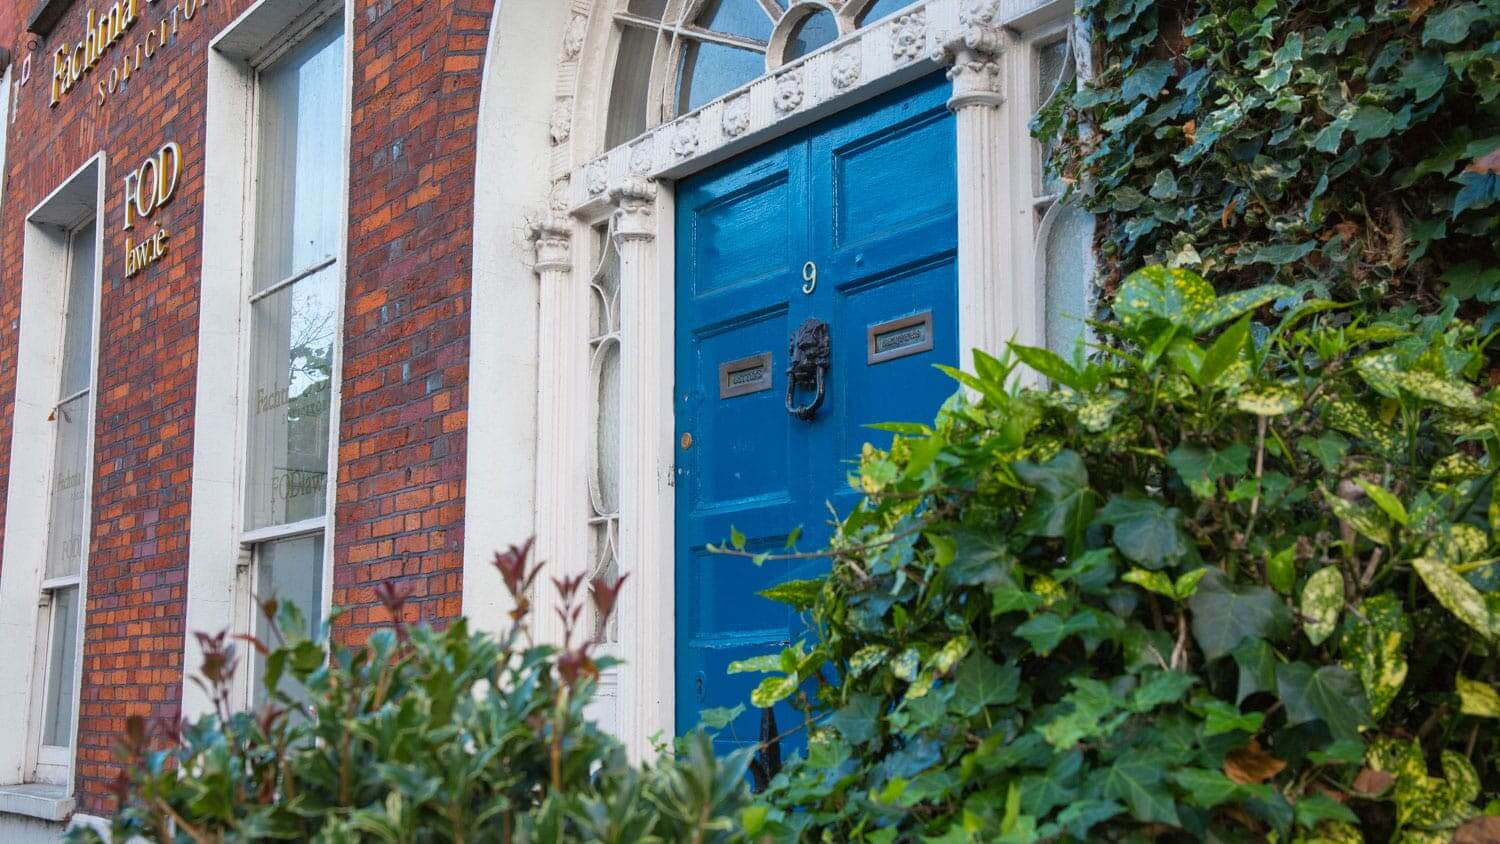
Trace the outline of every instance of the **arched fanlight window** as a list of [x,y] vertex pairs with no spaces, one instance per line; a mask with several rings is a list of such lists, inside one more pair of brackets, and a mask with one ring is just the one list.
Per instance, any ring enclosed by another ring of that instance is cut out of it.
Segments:
[[617,35],[604,144],[607,149],[625,143],[657,124],[693,110],[784,65],[828,45],[841,36],[914,4],[918,0],[615,0],[613,17]]

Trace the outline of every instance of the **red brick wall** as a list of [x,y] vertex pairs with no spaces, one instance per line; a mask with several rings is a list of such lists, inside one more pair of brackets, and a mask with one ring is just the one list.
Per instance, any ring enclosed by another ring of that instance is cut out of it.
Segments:
[[[88,578],[77,778],[81,812],[108,813],[113,743],[129,714],[176,717],[180,707],[196,368],[207,43],[251,1],[213,0],[102,109],[92,95],[99,67],[56,108],[49,108],[50,49],[82,37],[84,13],[105,0],[79,0],[33,58],[33,78],[20,92],[18,123],[11,127],[6,193],[0,215],[0,518],[10,453],[24,215],[98,150],[108,155],[94,478],[94,520]],[[480,73],[492,0],[353,1],[354,87],[349,278],[335,529],[335,604],[348,607],[340,637],[355,641],[383,619],[370,591],[381,580],[396,579],[415,595],[411,612],[435,621],[459,612],[475,127]],[[156,214],[173,233],[166,259],[131,279],[124,279],[122,176],[171,139],[184,148],[185,175],[171,205]],[[142,20],[103,61],[116,60],[182,0],[141,3]],[[0,39],[24,59],[28,45],[13,8],[0,10]]]

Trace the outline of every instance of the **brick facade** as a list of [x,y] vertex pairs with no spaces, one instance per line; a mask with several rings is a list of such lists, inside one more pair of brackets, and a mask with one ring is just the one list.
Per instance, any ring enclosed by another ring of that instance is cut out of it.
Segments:
[[[99,150],[108,155],[98,377],[92,538],[88,573],[77,764],[78,811],[108,813],[114,742],[129,714],[175,717],[180,712],[197,351],[207,45],[251,0],[206,0],[191,21],[180,20],[176,37],[100,107],[93,87],[139,36],[189,0],[140,0],[141,21],[57,107],[50,107],[51,51],[82,38],[84,13],[104,0],[78,0],[44,43],[19,31],[33,0],[18,0],[0,9],[0,45],[10,44],[18,64],[32,54],[32,78],[18,93],[18,116],[10,132],[0,243],[0,482],[8,478],[25,214]],[[409,611],[427,620],[451,619],[460,610],[475,137],[481,70],[493,0],[354,0],[354,71],[348,277],[334,546],[334,603],[345,608],[339,637],[355,641],[384,620],[372,585],[394,579],[415,595]],[[168,140],[182,144],[185,172],[171,205],[157,214],[172,230],[171,249],[162,261],[126,280],[121,179]]]

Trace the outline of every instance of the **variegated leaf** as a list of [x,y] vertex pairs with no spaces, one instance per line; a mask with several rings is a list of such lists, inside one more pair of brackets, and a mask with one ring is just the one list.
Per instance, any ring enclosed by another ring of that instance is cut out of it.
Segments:
[[1316,571],[1308,580],[1303,590],[1300,607],[1304,620],[1304,631],[1312,645],[1320,645],[1330,637],[1335,629],[1345,601],[1344,581],[1341,573],[1332,565]]
[[798,685],[798,678],[794,676],[777,676],[765,678],[751,694],[751,704],[758,708],[767,708],[785,699],[795,692]]
[[1114,310],[1126,328],[1136,328],[1154,316],[1184,328],[1192,329],[1213,306],[1217,298],[1212,286],[1198,274],[1184,269],[1153,265],[1144,268],[1130,275],[1122,284],[1114,302]]
[[1335,401],[1325,405],[1324,414],[1329,425],[1344,433],[1371,441],[1381,449],[1389,451],[1397,447],[1395,432],[1388,426],[1378,420],[1363,406],[1347,401]]
[[1113,422],[1115,413],[1128,397],[1118,391],[1112,391],[1104,395],[1092,395],[1078,407],[1077,414],[1079,422],[1086,430],[1096,433],[1106,430]]
[[1433,466],[1431,474],[1435,480],[1458,481],[1480,477],[1485,474],[1486,469],[1476,460],[1464,452],[1454,452],[1439,459]]
[[1484,636],[1492,638],[1495,634],[1494,624],[1487,602],[1477,589],[1445,563],[1427,559],[1419,559],[1412,563],[1428,589],[1438,601],[1456,617]]
[[1483,531],[1471,525],[1465,524],[1455,524],[1448,527],[1436,542],[1437,554],[1442,561],[1454,565],[1484,558],[1489,548],[1489,539]]
[[1391,543],[1390,528],[1371,510],[1360,507],[1351,502],[1337,496],[1323,489],[1325,500],[1334,516],[1365,537],[1380,544],[1387,545]]
[[1253,311],[1270,302],[1295,295],[1295,291],[1283,285],[1266,285],[1249,290],[1236,292],[1215,299],[1209,307],[1198,315],[1193,326],[1195,333],[1200,334],[1226,322]]
[[914,648],[908,648],[893,660],[891,664],[891,671],[897,678],[907,682],[912,682],[916,679],[920,664],[919,652]]
[[1340,644],[1345,663],[1359,675],[1371,706],[1372,714],[1378,721],[1399,693],[1408,674],[1408,665],[1404,655],[1405,647],[1412,637],[1411,626],[1398,599],[1392,594],[1380,594],[1363,601],[1357,614],[1351,614],[1345,625]]
[[1241,393],[1236,399],[1236,405],[1240,410],[1260,416],[1278,416],[1290,413],[1302,405],[1302,396],[1295,386],[1280,384],[1264,386]]
[[1456,677],[1456,688],[1460,698],[1462,714],[1488,718],[1500,719],[1500,691],[1486,683],[1461,676]]
[[849,659],[850,672],[855,676],[861,675],[873,667],[883,662],[887,654],[886,648],[876,645],[868,645],[855,652]]

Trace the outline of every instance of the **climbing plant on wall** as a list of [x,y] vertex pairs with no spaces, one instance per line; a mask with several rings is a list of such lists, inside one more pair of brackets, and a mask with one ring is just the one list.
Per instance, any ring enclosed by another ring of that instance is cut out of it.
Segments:
[[1076,190],[1074,199],[1099,216],[1106,294],[1128,273],[1154,261],[1189,268],[1211,277],[1222,290],[1276,281],[1323,296],[1434,311],[1446,306],[1481,320],[1483,331],[1500,324],[1500,214],[1500,0],[1083,0],[1079,11],[1091,23],[1099,56],[1095,78],[1069,102],[1059,100],[1038,121],[1038,132],[1068,137],[1054,163]]

